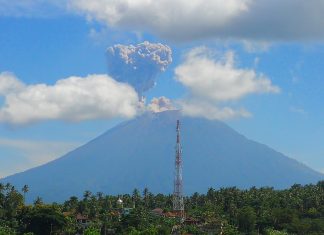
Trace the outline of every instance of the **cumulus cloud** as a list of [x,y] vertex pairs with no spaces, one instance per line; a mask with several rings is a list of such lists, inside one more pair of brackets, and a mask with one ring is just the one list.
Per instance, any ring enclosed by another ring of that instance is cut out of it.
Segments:
[[236,110],[227,106],[223,106],[231,102],[239,100],[251,94],[272,93],[276,93],[280,92],[280,88],[272,84],[271,80],[264,75],[258,74],[254,70],[238,68],[235,63],[235,56],[234,52],[230,51],[226,53],[216,60],[212,55],[212,51],[204,47],[199,47],[191,50],[185,57],[185,61],[175,69],[175,79],[185,86],[189,91],[189,100],[185,100],[180,102],[182,108],[184,113],[193,116],[204,116],[210,119],[215,118],[220,119],[224,119],[241,116],[246,117],[250,116],[249,112],[243,109]]
[[16,92],[24,88],[24,84],[16,78],[14,74],[7,72],[3,72],[1,73],[0,74],[0,95],[5,95],[14,92]]
[[33,85],[28,85],[24,84],[12,75],[4,74],[2,73],[0,77],[0,90],[5,99],[4,103],[0,109],[0,121],[15,124],[24,124],[37,121],[57,119],[76,121],[122,117],[128,118],[132,117],[136,114],[138,106],[138,96],[134,89],[128,85],[118,82],[106,75],[90,75],[84,78],[78,77],[71,77],[57,81],[54,85],[39,84]]
[[155,97],[152,99],[150,103],[147,107],[148,110],[153,112],[156,113],[170,110],[174,110],[176,109],[171,100],[163,96],[158,98]]
[[324,2],[320,0],[228,0],[175,0],[90,0],[10,0],[0,0],[0,15],[11,16],[41,16],[41,17],[69,12],[85,15],[88,19],[103,22],[110,26],[123,28],[135,31],[149,32],[174,41],[188,41],[205,38],[232,39],[255,41],[304,41],[308,40],[323,41],[324,37],[324,30],[322,26],[324,22]]
[[150,43],[146,41],[137,45],[123,45],[119,44],[107,49],[108,70],[110,75],[118,81],[127,83],[133,86],[140,96],[155,85],[158,73],[165,71],[168,66],[172,61],[172,52],[169,47],[160,43]]
[[269,42],[261,41],[256,41],[242,40],[243,48],[244,48],[246,52],[251,53],[260,53],[265,52],[270,50],[271,44]]
[[94,19],[106,23],[110,26],[123,27],[127,29],[147,31],[161,36],[168,39],[183,41],[204,38],[237,39],[262,41],[309,40],[324,40],[324,29],[322,26],[324,23],[324,2],[319,0],[225,0],[193,0],[189,1],[183,0],[135,0],[94,0],[90,1],[86,0],[69,0],[70,9],[85,15],[90,19]]
[[236,68],[235,63],[234,52],[230,51],[225,54],[220,60],[215,60],[209,56],[209,50],[203,46],[199,48],[195,48],[188,53],[183,64],[179,65],[175,70],[176,80],[180,82],[192,92],[195,96],[202,97],[215,101],[224,101],[237,100],[249,94],[258,93],[277,93],[280,91],[279,87],[272,85],[271,81],[262,74],[258,74],[253,70]]
[[213,119],[224,120],[243,117],[245,118],[253,116],[252,115],[252,114],[246,110],[242,108],[238,109],[234,109],[230,107],[220,107],[217,105],[213,103],[207,101],[201,100],[190,99],[188,100],[181,100],[180,99],[179,104],[181,107],[181,111],[184,115],[194,117],[205,117],[205,118],[213,120]]

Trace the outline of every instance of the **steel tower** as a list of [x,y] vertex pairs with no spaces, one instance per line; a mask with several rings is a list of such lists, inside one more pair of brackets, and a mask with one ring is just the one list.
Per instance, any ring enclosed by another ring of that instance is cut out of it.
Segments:
[[177,135],[176,146],[175,169],[174,187],[173,198],[173,209],[174,211],[181,219],[183,221],[185,216],[184,211],[184,206],[183,189],[182,168],[182,149],[180,141],[180,122],[181,121],[177,120],[177,124],[176,131]]

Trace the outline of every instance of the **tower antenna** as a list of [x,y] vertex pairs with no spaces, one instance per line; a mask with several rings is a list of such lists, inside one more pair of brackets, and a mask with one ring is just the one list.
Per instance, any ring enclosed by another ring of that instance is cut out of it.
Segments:
[[174,189],[173,196],[173,210],[180,218],[182,222],[183,222],[185,218],[184,209],[183,185],[182,170],[182,149],[180,141],[180,122],[181,121],[177,120],[176,133],[177,133],[176,146],[175,167]]

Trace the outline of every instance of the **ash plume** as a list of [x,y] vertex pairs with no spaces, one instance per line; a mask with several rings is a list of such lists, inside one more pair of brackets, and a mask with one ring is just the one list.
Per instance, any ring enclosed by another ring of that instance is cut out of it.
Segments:
[[108,48],[107,53],[108,72],[116,81],[127,83],[134,87],[141,98],[144,92],[155,86],[158,74],[165,71],[168,66],[172,61],[172,52],[169,46],[158,43],[151,43],[146,41],[136,45],[124,45],[118,44]]
[[156,113],[162,112],[170,110],[176,110],[176,108],[173,104],[171,100],[163,96],[158,98],[154,97],[151,101],[150,104],[147,106],[149,111]]

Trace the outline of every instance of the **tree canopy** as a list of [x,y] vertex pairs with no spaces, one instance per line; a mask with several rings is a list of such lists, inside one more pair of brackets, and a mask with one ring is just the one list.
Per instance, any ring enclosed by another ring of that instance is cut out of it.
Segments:
[[316,184],[302,185],[297,184],[288,189],[278,190],[269,187],[257,188],[253,187],[247,190],[241,190],[237,188],[222,188],[218,190],[211,188],[204,194],[195,193],[190,196],[185,197],[185,208],[186,220],[182,224],[176,216],[172,216],[172,195],[154,194],[147,188],[141,190],[135,189],[132,194],[116,195],[106,195],[101,192],[95,193],[86,190],[82,199],[72,196],[62,204],[53,203],[49,204],[44,203],[40,197],[36,198],[33,205],[25,205],[24,196],[30,189],[26,184],[21,192],[9,184],[0,184],[0,235],[32,234],[36,235],[59,234],[71,235],[76,233],[92,235],[107,234],[196,234],[223,234],[227,235],[252,234],[278,235],[297,234],[308,234],[317,235],[324,234],[324,180]]

